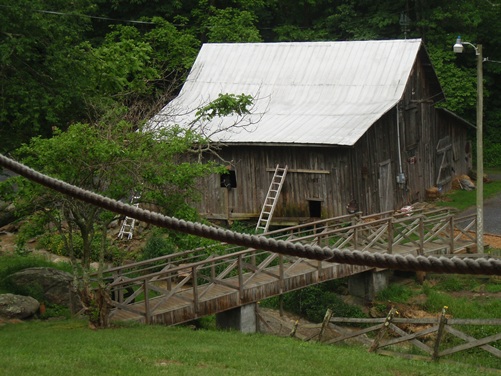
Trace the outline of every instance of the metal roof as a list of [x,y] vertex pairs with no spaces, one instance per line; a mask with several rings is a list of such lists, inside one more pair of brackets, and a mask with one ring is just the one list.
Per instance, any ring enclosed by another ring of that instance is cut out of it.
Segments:
[[[282,144],[353,145],[383,115],[398,103],[401,98],[422,44],[420,39],[400,40],[331,42],[258,43],[204,44],[179,95],[151,120],[151,125],[164,127],[173,124],[179,124],[185,127],[193,125],[196,109],[217,98],[220,93],[247,94],[254,96],[254,106],[251,117],[242,120],[237,117],[217,118],[206,124],[198,123],[213,142],[256,144]],[[239,126],[232,126],[236,121]]]

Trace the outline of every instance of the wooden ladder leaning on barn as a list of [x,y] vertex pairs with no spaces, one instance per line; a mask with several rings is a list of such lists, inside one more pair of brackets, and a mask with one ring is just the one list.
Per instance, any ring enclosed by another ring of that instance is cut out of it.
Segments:
[[[118,237],[119,239],[123,239],[124,236],[127,235],[127,240],[131,240],[133,236],[134,229],[136,221],[133,217],[126,216],[123,221]],[[142,197],[138,194],[133,194],[131,199],[130,204],[131,205],[135,207],[139,207],[139,203],[138,200]]]
[[259,219],[256,226],[256,233],[260,230],[264,233],[268,231],[272,216],[278,201],[278,198],[282,189],[283,185],[288,169],[287,165],[283,168],[277,165],[266,197],[264,203]]

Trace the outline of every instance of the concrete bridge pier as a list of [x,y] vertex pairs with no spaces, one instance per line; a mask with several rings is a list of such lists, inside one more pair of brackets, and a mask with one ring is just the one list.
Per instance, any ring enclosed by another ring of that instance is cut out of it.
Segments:
[[257,325],[256,308],[257,310],[256,303],[253,303],[232,309],[216,314],[216,325],[218,329],[228,329],[237,330],[243,333],[256,333],[258,329]]
[[390,279],[393,273],[391,270],[380,270],[376,271],[368,271],[350,276],[348,279],[348,287],[350,295],[361,298],[367,301],[372,301],[378,293],[388,287]]

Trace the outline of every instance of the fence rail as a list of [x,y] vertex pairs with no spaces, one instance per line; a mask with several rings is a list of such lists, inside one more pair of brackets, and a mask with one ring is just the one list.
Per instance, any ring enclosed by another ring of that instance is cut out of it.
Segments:
[[[338,324],[342,323],[349,324],[375,324],[373,326],[343,335],[325,342],[331,344],[372,332],[377,332],[369,351],[377,352],[386,347],[397,345],[405,342],[409,342],[435,360],[448,355],[475,348],[479,348],[488,352],[496,357],[501,358],[501,350],[490,344],[501,340],[501,332],[481,338],[475,338],[453,327],[453,326],[468,325],[501,326],[501,319],[454,319],[446,317],[446,306],[436,318],[428,318],[412,319],[395,317],[396,309],[391,309],[386,318],[372,319],[353,319],[340,317],[330,318],[328,322]],[[448,344],[444,339],[446,332],[464,342],[445,349],[441,347]],[[399,327],[398,323],[407,327],[411,325],[425,327],[410,334]],[[432,345],[419,340],[426,337],[431,339]],[[412,357],[412,354],[407,354],[407,357]]]
[[[379,353],[401,356],[408,358],[419,358],[419,355],[396,351],[383,350],[391,346],[394,348],[406,342],[425,353],[428,358],[435,361],[452,354],[477,348],[481,349],[496,357],[501,359],[501,332],[481,338],[476,338],[456,328],[458,326],[501,326],[501,319],[463,319],[447,318],[445,306],[441,313],[435,318],[404,318],[396,317],[397,312],[393,307],[388,313],[386,318],[356,318],[334,317],[332,310],[328,309],[322,323],[313,326],[318,329],[318,333],[302,340],[310,340],[316,337],[318,341],[327,344],[334,344],[358,337],[374,333],[374,338],[369,340],[369,351]],[[339,326],[341,324],[370,326],[357,330],[348,330]],[[323,340],[329,327],[339,334],[333,338]],[[290,336],[295,336],[299,324],[296,322],[291,331]],[[458,345],[457,341],[445,340],[446,334],[462,342]],[[403,329],[399,326],[405,328],[414,327],[410,332]],[[308,325],[309,330],[313,327]]]

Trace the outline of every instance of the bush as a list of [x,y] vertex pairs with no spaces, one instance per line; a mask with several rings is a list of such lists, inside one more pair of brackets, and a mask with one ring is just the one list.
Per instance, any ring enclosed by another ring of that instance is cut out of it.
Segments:
[[151,237],[147,241],[146,245],[145,245],[141,259],[146,260],[166,255],[174,253],[176,249],[174,245],[164,236],[158,233],[153,233]]
[[[39,239],[39,247],[44,249],[56,255],[68,257],[70,256],[70,251],[66,245],[63,236],[58,233],[50,233],[50,232],[42,235]],[[83,257],[83,239],[78,233],[74,233],[72,237],[74,256],[78,259]],[[97,232],[93,239],[91,246],[91,261],[99,261],[99,251],[101,247],[101,236],[99,232]]]
[[483,152],[484,164],[487,167],[491,167],[496,168],[501,166],[501,144],[496,142],[490,142],[486,140]]
[[45,305],[45,312],[40,312],[39,318],[41,319],[58,318],[64,318],[68,319],[72,317],[71,310],[67,307],[62,306],[58,305],[49,304]]
[[44,215],[38,212],[33,215],[30,220],[23,223],[20,227],[18,232],[16,245],[18,249],[23,249],[26,243],[31,239],[35,237],[44,233],[45,231],[45,224],[44,226],[45,220]]
[[39,238],[39,246],[44,249],[54,254],[61,256],[67,256],[68,252],[66,249],[62,235],[51,233],[46,233]]
[[[361,308],[357,306],[350,305],[344,302],[332,289],[332,284],[328,283],[324,283],[284,294],[283,297],[284,309],[293,313],[300,315],[310,321],[315,322],[322,322],[327,309],[331,309],[336,317],[366,317]],[[263,306],[267,307],[278,308],[278,298],[275,297],[262,302]]]

